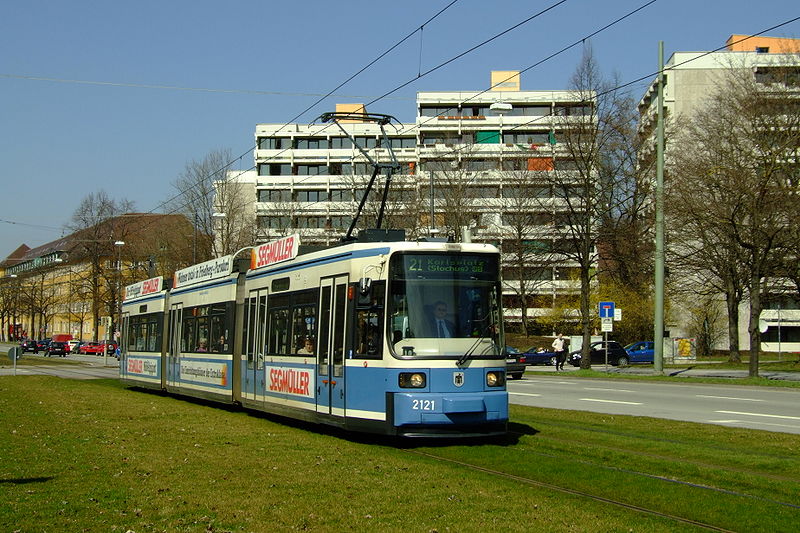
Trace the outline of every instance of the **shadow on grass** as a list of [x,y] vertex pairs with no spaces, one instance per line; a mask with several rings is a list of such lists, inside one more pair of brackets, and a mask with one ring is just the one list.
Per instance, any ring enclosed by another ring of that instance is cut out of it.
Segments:
[[[293,418],[292,414],[284,414],[261,411],[235,404],[218,402],[214,400],[174,394],[166,391],[134,386],[127,387],[133,391],[161,396],[230,412],[244,413],[250,416],[267,420],[274,423],[290,427],[357,443],[382,445],[392,447],[406,448],[444,446],[480,446],[488,444],[506,446],[517,444],[520,437],[526,435],[535,435],[539,431],[527,425],[516,422],[508,422],[506,434],[485,436],[466,435],[471,429],[458,430],[451,433],[443,433],[451,428],[444,427],[441,435],[402,436],[373,433],[356,429],[350,429],[313,420],[316,412],[300,413],[300,416],[307,415],[308,419]],[[375,430],[381,431],[376,425]]]
[[42,477],[20,478],[4,479],[0,479],[0,484],[6,484],[21,485],[33,483],[41,483],[49,481],[55,478],[53,476],[46,476]]

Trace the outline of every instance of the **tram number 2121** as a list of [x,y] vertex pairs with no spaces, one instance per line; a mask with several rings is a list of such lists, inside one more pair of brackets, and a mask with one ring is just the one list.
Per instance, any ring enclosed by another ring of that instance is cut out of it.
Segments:
[[413,399],[412,402],[412,410],[435,411],[435,400],[425,399]]

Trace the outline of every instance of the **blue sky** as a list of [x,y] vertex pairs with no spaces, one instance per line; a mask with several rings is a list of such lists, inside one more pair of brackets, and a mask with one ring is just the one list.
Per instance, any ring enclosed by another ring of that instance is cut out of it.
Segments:
[[[270,2],[265,0],[76,1],[6,0],[0,3],[0,164],[3,191],[0,197],[0,257],[4,258],[22,243],[35,247],[57,238],[84,196],[101,189],[112,196],[133,201],[139,211],[160,210],[160,203],[176,194],[171,184],[189,161],[202,159],[210,150],[226,148],[245,157],[231,168],[251,168],[255,124],[286,122],[419,27],[452,0]],[[665,41],[665,52],[710,50],[722,46],[730,34],[753,34],[800,15],[797,1],[718,1],[658,0],[631,17],[589,40],[603,70],[627,82],[656,70],[658,40]],[[567,0],[547,12],[370,106],[369,111],[392,114],[402,121],[413,121],[416,91],[487,89],[490,70],[523,70],[642,5],[648,0]],[[339,102],[369,102],[559,1],[459,0],[400,46],[296,121],[307,123]],[[577,46],[522,75],[523,90],[565,89],[582,53]],[[800,37],[800,21],[769,32],[768,36]],[[155,86],[209,89],[214,91],[164,89]],[[638,99],[647,83],[632,88]],[[89,84],[54,80],[82,80],[109,84]]]

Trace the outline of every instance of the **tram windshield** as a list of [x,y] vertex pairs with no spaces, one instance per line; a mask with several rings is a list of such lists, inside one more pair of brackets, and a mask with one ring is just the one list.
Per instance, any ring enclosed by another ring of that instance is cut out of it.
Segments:
[[501,356],[501,343],[499,338],[501,314],[499,305],[498,256],[487,254],[435,253],[394,254],[390,263],[388,324],[389,342],[398,357],[452,355]]

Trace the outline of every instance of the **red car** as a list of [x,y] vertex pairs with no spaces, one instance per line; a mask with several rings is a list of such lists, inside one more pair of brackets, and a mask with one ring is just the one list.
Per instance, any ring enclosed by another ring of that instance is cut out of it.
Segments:
[[108,341],[103,341],[101,342],[89,342],[80,346],[79,353],[84,354],[88,354],[103,355],[104,353],[113,354],[115,353],[117,346],[115,343]]

